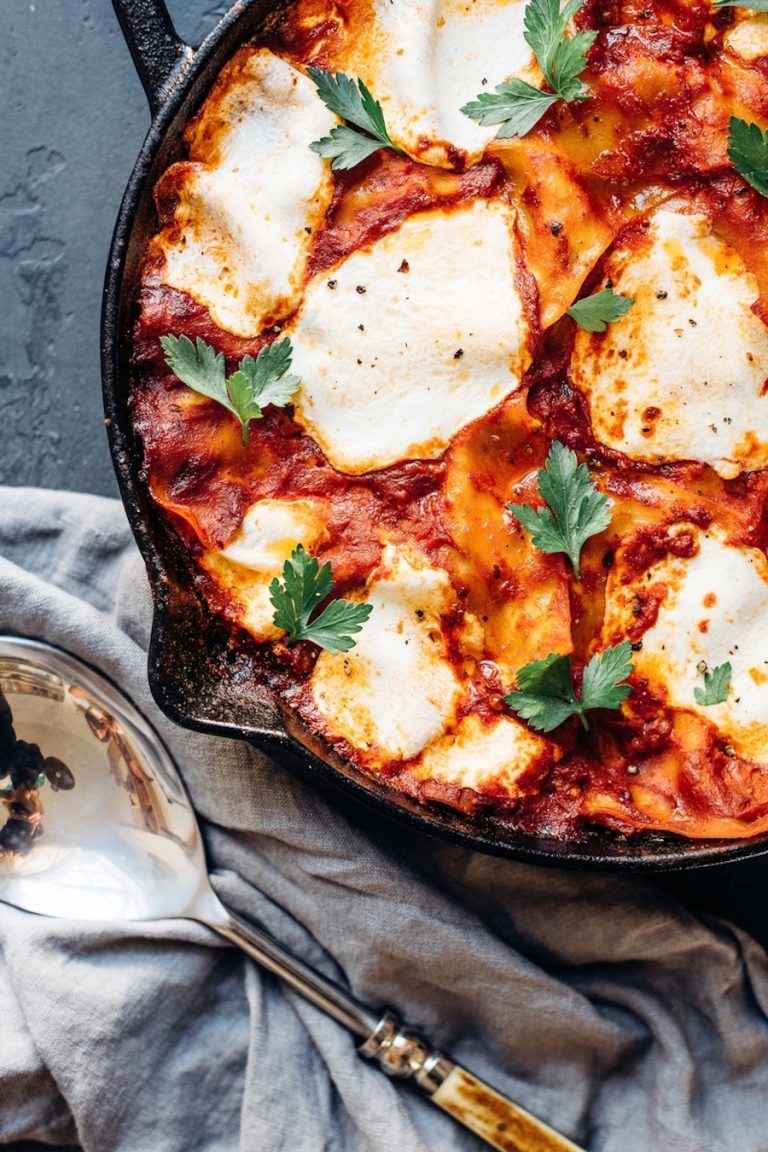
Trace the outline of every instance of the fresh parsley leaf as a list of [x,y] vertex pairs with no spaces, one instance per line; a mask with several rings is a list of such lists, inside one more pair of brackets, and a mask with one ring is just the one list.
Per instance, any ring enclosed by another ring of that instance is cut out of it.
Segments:
[[241,424],[243,445],[247,446],[250,420],[261,419],[266,405],[281,407],[286,405],[300,384],[299,376],[286,375],[291,364],[293,348],[288,337],[261,348],[257,357],[245,356],[234,374],[226,378],[224,354],[218,353],[199,336],[195,344],[186,336],[165,335],[159,338],[166,355],[166,363],[182,382],[198,393],[215,400],[237,417]]
[[606,288],[576,302],[567,310],[567,314],[572,317],[581,328],[590,333],[605,332],[608,324],[616,321],[626,314],[634,304],[634,298],[615,293],[612,288]]
[[571,658],[554,653],[521,667],[516,674],[517,689],[504,697],[505,703],[519,716],[539,732],[550,732],[572,716],[576,714],[585,730],[589,727],[585,712],[597,708],[617,709],[628,697],[632,686],[624,682],[634,669],[630,659],[631,645],[628,640],[593,656],[583,671],[581,698],[577,697],[573,683]]
[[578,704],[573,689],[570,658],[553,653],[543,659],[526,664],[519,669],[516,675],[517,690],[506,695],[503,700],[514,712],[538,731],[547,732],[553,730],[575,713]]
[[597,708],[618,709],[631,693],[631,686],[623,682],[632,674],[631,641],[624,641],[593,656],[583,670],[582,683],[581,708],[583,711]]
[[558,46],[565,35],[569,22],[582,6],[584,0],[568,0],[561,10],[559,0],[530,0],[524,14],[525,39],[533,51],[548,83],[554,88],[552,80],[552,62]]
[[768,132],[763,133],[757,125],[732,116],[729,122],[728,149],[728,157],[742,177],[761,194],[768,197]]
[[222,352],[216,353],[214,349],[198,336],[195,344],[186,336],[165,335],[160,337],[160,342],[166,354],[166,362],[179,380],[198,393],[215,400],[234,412],[226,390],[225,358]]
[[558,97],[541,91],[518,78],[498,85],[493,93],[485,92],[461,108],[462,112],[482,125],[501,124],[496,138],[504,139],[516,136],[522,137],[532,128],[552,105],[557,102]]
[[694,687],[694,696],[696,703],[702,706],[710,706],[725,702],[728,697],[732,671],[730,661],[716,667],[710,672],[704,671],[704,688]]
[[287,642],[290,647],[300,640],[309,640],[332,653],[348,651],[355,643],[351,636],[359,631],[371,613],[373,606],[339,599],[331,601],[316,618],[310,619],[320,603],[332,593],[335,587],[329,562],[320,567],[317,559],[310,556],[300,543],[284,563],[282,584],[276,576],[269,586],[270,599],[275,611],[272,623],[288,633]]
[[341,119],[375,137],[387,135],[382,110],[362,81],[358,80],[356,84],[352,78],[341,72],[331,73],[323,69],[310,67],[306,71],[316,87],[323,102],[330,111]]
[[482,93],[461,108],[463,113],[483,125],[501,124],[496,137],[502,139],[526,134],[559,98],[567,102],[586,98],[590,94],[579,78],[586,65],[586,56],[597,35],[596,31],[580,31],[569,37],[566,32],[570,19],[583,6],[584,0],[569,0],[561,10],[559,0],[529,0],[524,15],[525,39],[533,51],[547,83],[552,90],[552,94],[541,91],[518,78],[498,85],[493,93]]
[[329,136],[310,144],[311,149],[324,158],[332,159],[332,169],[337,170],[350,169],[380,149],[382,145],[380,141],[364,135],[345,125],[339,125],[331,130]]
[[307,68],[307,74],[314,83],[323,102],[329,110],[346,123],[335,127],[328,136],[310,144],[310,148],[323,158],[332,158],[332,170],[348,170],[381,148],[387,148],[401,155],[406,154],[393,143],[386,127],[383,110],[362,81],[353,79],[340,72],[334,74],[318,68]]
[[553,52],[546,77],[554,92],[567,102],[584,99],[589,96],[589,92],[579,78],[586,65],[586,56],[597,35],[596,31],[582,31],[560,41]]
[[712,7],[719,9],[730,7],[741,7],[761,12],[768,12],[768,0],[716,0]]
[[536,509],[526,504],[507,504],[507,510],[530,533],[533,544],[546,554],[564,552],[571,561],[576,577],[580,579],[580,554],[586,540],[602,531],[609,525],[611,517],[609,501],[596,487],[585,464],[579,464],[575,453],[556,440],[552,445],[543,470],[539,471],[537,477],[539,492],[548,506]]
[[[283,407],[289,402],[301,382],[298,376],[286,375],[291,365],[293,352],[291,342],[287,336],[280,340],[261,348],[256,358],[247,356],[241,361],[237,375],[243,374],[247,378],[251,394],[250,398],[252,402],[258,401],[258,405],[262,409],[268,405]],[[233,377],[227,383],[231,394]]]

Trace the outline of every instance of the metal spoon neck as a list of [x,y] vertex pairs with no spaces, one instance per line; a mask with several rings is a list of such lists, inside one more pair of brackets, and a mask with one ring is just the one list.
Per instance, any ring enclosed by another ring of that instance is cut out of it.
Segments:
[[245,951],[266,968],[344,1026],[362,1040],[367,1040],[379,1024],[379,1017],[357,1001],[334,982],[287,952],[266,933],[232,912],[227,911],[225,919],[216,922],[206,921],[210,927]]

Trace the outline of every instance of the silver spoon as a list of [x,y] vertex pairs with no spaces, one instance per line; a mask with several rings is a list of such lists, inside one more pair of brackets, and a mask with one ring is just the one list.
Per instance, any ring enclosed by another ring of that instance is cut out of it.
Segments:
[[413,1080],[433,1102],[502,1152],[582,1152],[577,1146],[440,1053],[390,1011],[374,1012],[287,952],[268,935],[223,907],[210,885],[198,823],[174,763],[148,722],[116,687],[79,660],[45,643],[0,635],[0,899],[25,911],[58,918],[148,920],[178,916],[199,921],[222,935],[351,1031],[363,1056],[374,1059],[389,1076]]

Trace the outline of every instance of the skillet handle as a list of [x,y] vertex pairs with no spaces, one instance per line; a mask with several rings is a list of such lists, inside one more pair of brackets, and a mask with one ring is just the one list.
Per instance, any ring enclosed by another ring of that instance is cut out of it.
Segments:
[[192,59],[193,49],[182,41],[176,33],[163,0],[112,0],[114,9],[147,97],[153,118],[159,110],[166,96],[181,72]]

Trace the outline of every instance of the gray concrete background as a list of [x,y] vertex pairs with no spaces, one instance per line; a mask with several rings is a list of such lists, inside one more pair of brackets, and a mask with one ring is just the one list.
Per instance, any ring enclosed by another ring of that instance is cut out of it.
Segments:
[[[146,102],[109,0],[0,0],[0,430],[0,483],[72,489],[110,495],[116,492],[103,424],[99,359],[99,322],[103,276],[111,234],[120,199],[150,120]],[[182,37],[197,44],[229,5],[208,0],[176,0],[167,4]]]

